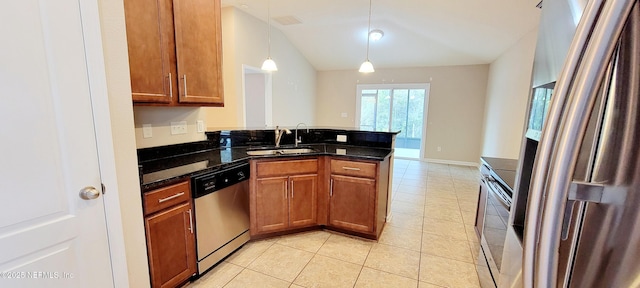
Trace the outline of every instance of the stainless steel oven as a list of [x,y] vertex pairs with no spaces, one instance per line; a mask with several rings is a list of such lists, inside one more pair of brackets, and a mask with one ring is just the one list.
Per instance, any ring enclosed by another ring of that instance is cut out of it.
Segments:
[[502,264],[502,257],[507,230],[507,226],[512,200],[512,194],[511,190],[496,174],[493,170],[487,169],[482,169],[480,201],[484,207],[479,207],[479,211],[482,211],[483,215],[478,215],[477,225],[481,225],[477,228],[480,235],[480,240],[481,248],[480,254],[481,258],[478,264],[478,271],[487,269],[490,274],[480,280],[483,287],[496,287],[498,284],[498,278]]
[[249,219],[249,187],[248,183],[250,170],[248,162],[221,170],[206,173],[192,178],[192,188],[195,204],[196,240],[198,268],[198,275],[203,274],[210,268],[247,242],[250,238],[249,231],[250,226]]

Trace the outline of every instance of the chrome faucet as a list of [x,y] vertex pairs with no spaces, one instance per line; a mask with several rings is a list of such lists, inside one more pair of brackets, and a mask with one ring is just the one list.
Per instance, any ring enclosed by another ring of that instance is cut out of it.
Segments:
[[285,128],[281,130],[280,128],[279,130],[279,126],[276,126],[275,133],[275,146],[276,148],[280,147],[280,143],[282,136],[286,131],[287,134],[291,134],[290,130]]
[[302,142],[301,135],[299,138],[298,135],[298,128],[300,125],[304,125],[306,129],[306,132],[309,133],[309,130],[306,124],[304,123],[298,123],[295,130],[295,147],[298,147],[298,144]]

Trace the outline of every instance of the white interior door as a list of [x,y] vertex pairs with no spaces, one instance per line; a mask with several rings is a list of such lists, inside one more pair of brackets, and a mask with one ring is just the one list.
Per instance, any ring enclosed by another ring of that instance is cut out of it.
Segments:
[[0,38],[2,42],[0,57],[0,86],[2,90],[0,141],[2,157],[0,168],[0,238],[0,287],[113,287],[113,282],[107,237],[103,197],[98,193],[98,199],[84,200],[79,197],[80,190],[88,186],[101,187],[83,34],[83,21],[99,21],[99,19],[81,19],[79,0],[61,0],[55,1],[22,0],[18,1],[4,1],[0,14]]

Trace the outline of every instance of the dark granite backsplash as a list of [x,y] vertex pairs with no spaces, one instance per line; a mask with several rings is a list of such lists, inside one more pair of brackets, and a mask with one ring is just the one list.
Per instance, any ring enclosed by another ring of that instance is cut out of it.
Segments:
[[[302,138],[302,143],[318,143],[335,144],[384,148],[391,148],[393,139],[396,133],[346,130],[323,128],[310,128],[308,133],[306,129],[298,129],[298,136]],[[247,146],[273,146],[275,142],[275,135],[274,130],[226,130],[224,131],[206,132],[207,138],[213,142],[217,142],[224,147]],[[293,145],[295,142],[295,129],[291,129],[291,134],[283,134],[280,145]],[[340,142],[336,141],[337,135],[347,135],[347,142]]]
[[174,157],[193,153],[197,153],[203,151],[216,149],[220,147],[218,144],[208,140],[192,142],[185,143],[162,146],[157,147],[143,148],[137,150],[139,164],[142,164],[144,162],[170,157]]

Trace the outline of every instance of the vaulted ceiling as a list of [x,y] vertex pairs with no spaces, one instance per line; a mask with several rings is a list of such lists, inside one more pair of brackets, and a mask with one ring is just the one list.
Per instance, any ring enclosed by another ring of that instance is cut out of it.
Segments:
[[[370,44],[370,59],[376,68],[389,68],[480,64],[491,63],[522,37],[537,27],[540,10],[535,7],[540,0],[372,0],[371,28],[384,30],[384,38]],[[318,71],[330,70],[357,69],[365,59],[369,0],[270,0],[271,14],[273,28],[282,31],[290,41]],[[233,6],[263,21],[267,21],[267,0],[222,0],[223,7]]]

